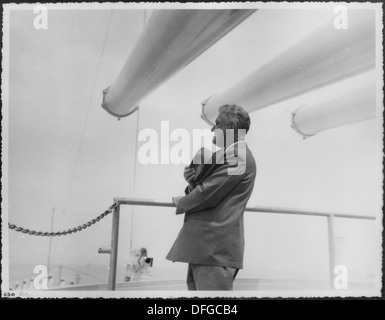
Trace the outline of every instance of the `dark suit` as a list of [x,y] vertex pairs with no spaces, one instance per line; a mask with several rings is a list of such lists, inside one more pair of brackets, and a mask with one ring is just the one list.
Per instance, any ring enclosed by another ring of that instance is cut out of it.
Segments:
[[242,146],[244,151],[235,153],[235,157],[229,157],[229,151],[225,152],[224,163],[218,165],[218,161],[205,168],[203,178],[190,193],[181,198],[177,206],[176,214],[186,213],[183,226],[175,242],[166,258],[172,261],[186,262],[191,264],[228,267],[238,269],[243,268],[244,244],[244,223],[243,218],[244,210],[252,192],[256,175],[256,165],[253,157],[245,142],[239,142],[237,146]]

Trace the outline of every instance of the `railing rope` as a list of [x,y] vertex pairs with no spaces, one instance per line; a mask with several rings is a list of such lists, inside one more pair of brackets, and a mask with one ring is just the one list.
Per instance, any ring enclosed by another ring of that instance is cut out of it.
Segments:
[[24,233],[25,234],[39,236],[50,236],[48,237],[66,235],[78,232],[83,230],[91,226],[97,222],[98,222],[106,216],[111,213],[113,209],[117,206],[117,203],[112,204],[107,210],[94,219],[93,219],[88,222],[68,230],[55,232],[46,232],[30,230],[26,228],[20,227],[14,224],[8,223],[9,229],[10,229],[15,231]]

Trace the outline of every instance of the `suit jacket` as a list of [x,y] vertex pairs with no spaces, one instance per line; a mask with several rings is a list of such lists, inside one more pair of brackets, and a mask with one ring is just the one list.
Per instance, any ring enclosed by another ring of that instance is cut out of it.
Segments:
[[223,158],[218,157],[212,165],[206,165],[202,180],[198,182],[194,190],[190,192],[180,199],[176,210],[177,214],[185,213],[184,223],[175,242],[165,259],[176,261],[204,265],[212,265],[236,268],[243,268],[244,245],[244,223],[243,218],[244,210],[253,190],[256,173],[256,164],[252,154],[244,142],[238,142],[238,148],[244,152],[235,152],[231,147],[225,151]]

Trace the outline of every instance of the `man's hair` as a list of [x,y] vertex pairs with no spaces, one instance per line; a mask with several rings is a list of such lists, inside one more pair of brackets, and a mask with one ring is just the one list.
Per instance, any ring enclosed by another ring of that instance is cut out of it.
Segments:
[[247,134],[248,130],[249,132],[250,124],[250,119],[249,115],[242,107],[235,104],[231,105],[227,104],[226,105],[222,105],[218,110],[220,113],[224,113],[227,117],[228,121],[234,124],[236,130],[237,129],[245,129]]

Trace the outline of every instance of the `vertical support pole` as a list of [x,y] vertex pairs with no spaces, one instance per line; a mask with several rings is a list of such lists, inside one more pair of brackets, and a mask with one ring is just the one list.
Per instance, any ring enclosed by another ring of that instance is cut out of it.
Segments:
[[117,201],[117,206],[114,208],[112,222],[111,248],[110,261],[109,277],[108,286],[108,290],[115,290],[116,280],[117,258],[118,248],[119,226],[120,205]]
[[334,215],[329,213],[328,218],[328,233],[329,253],[329,267],[330,287],[332,289],[334,289],[334,278],[335,258],[335,251],[334,230]]

